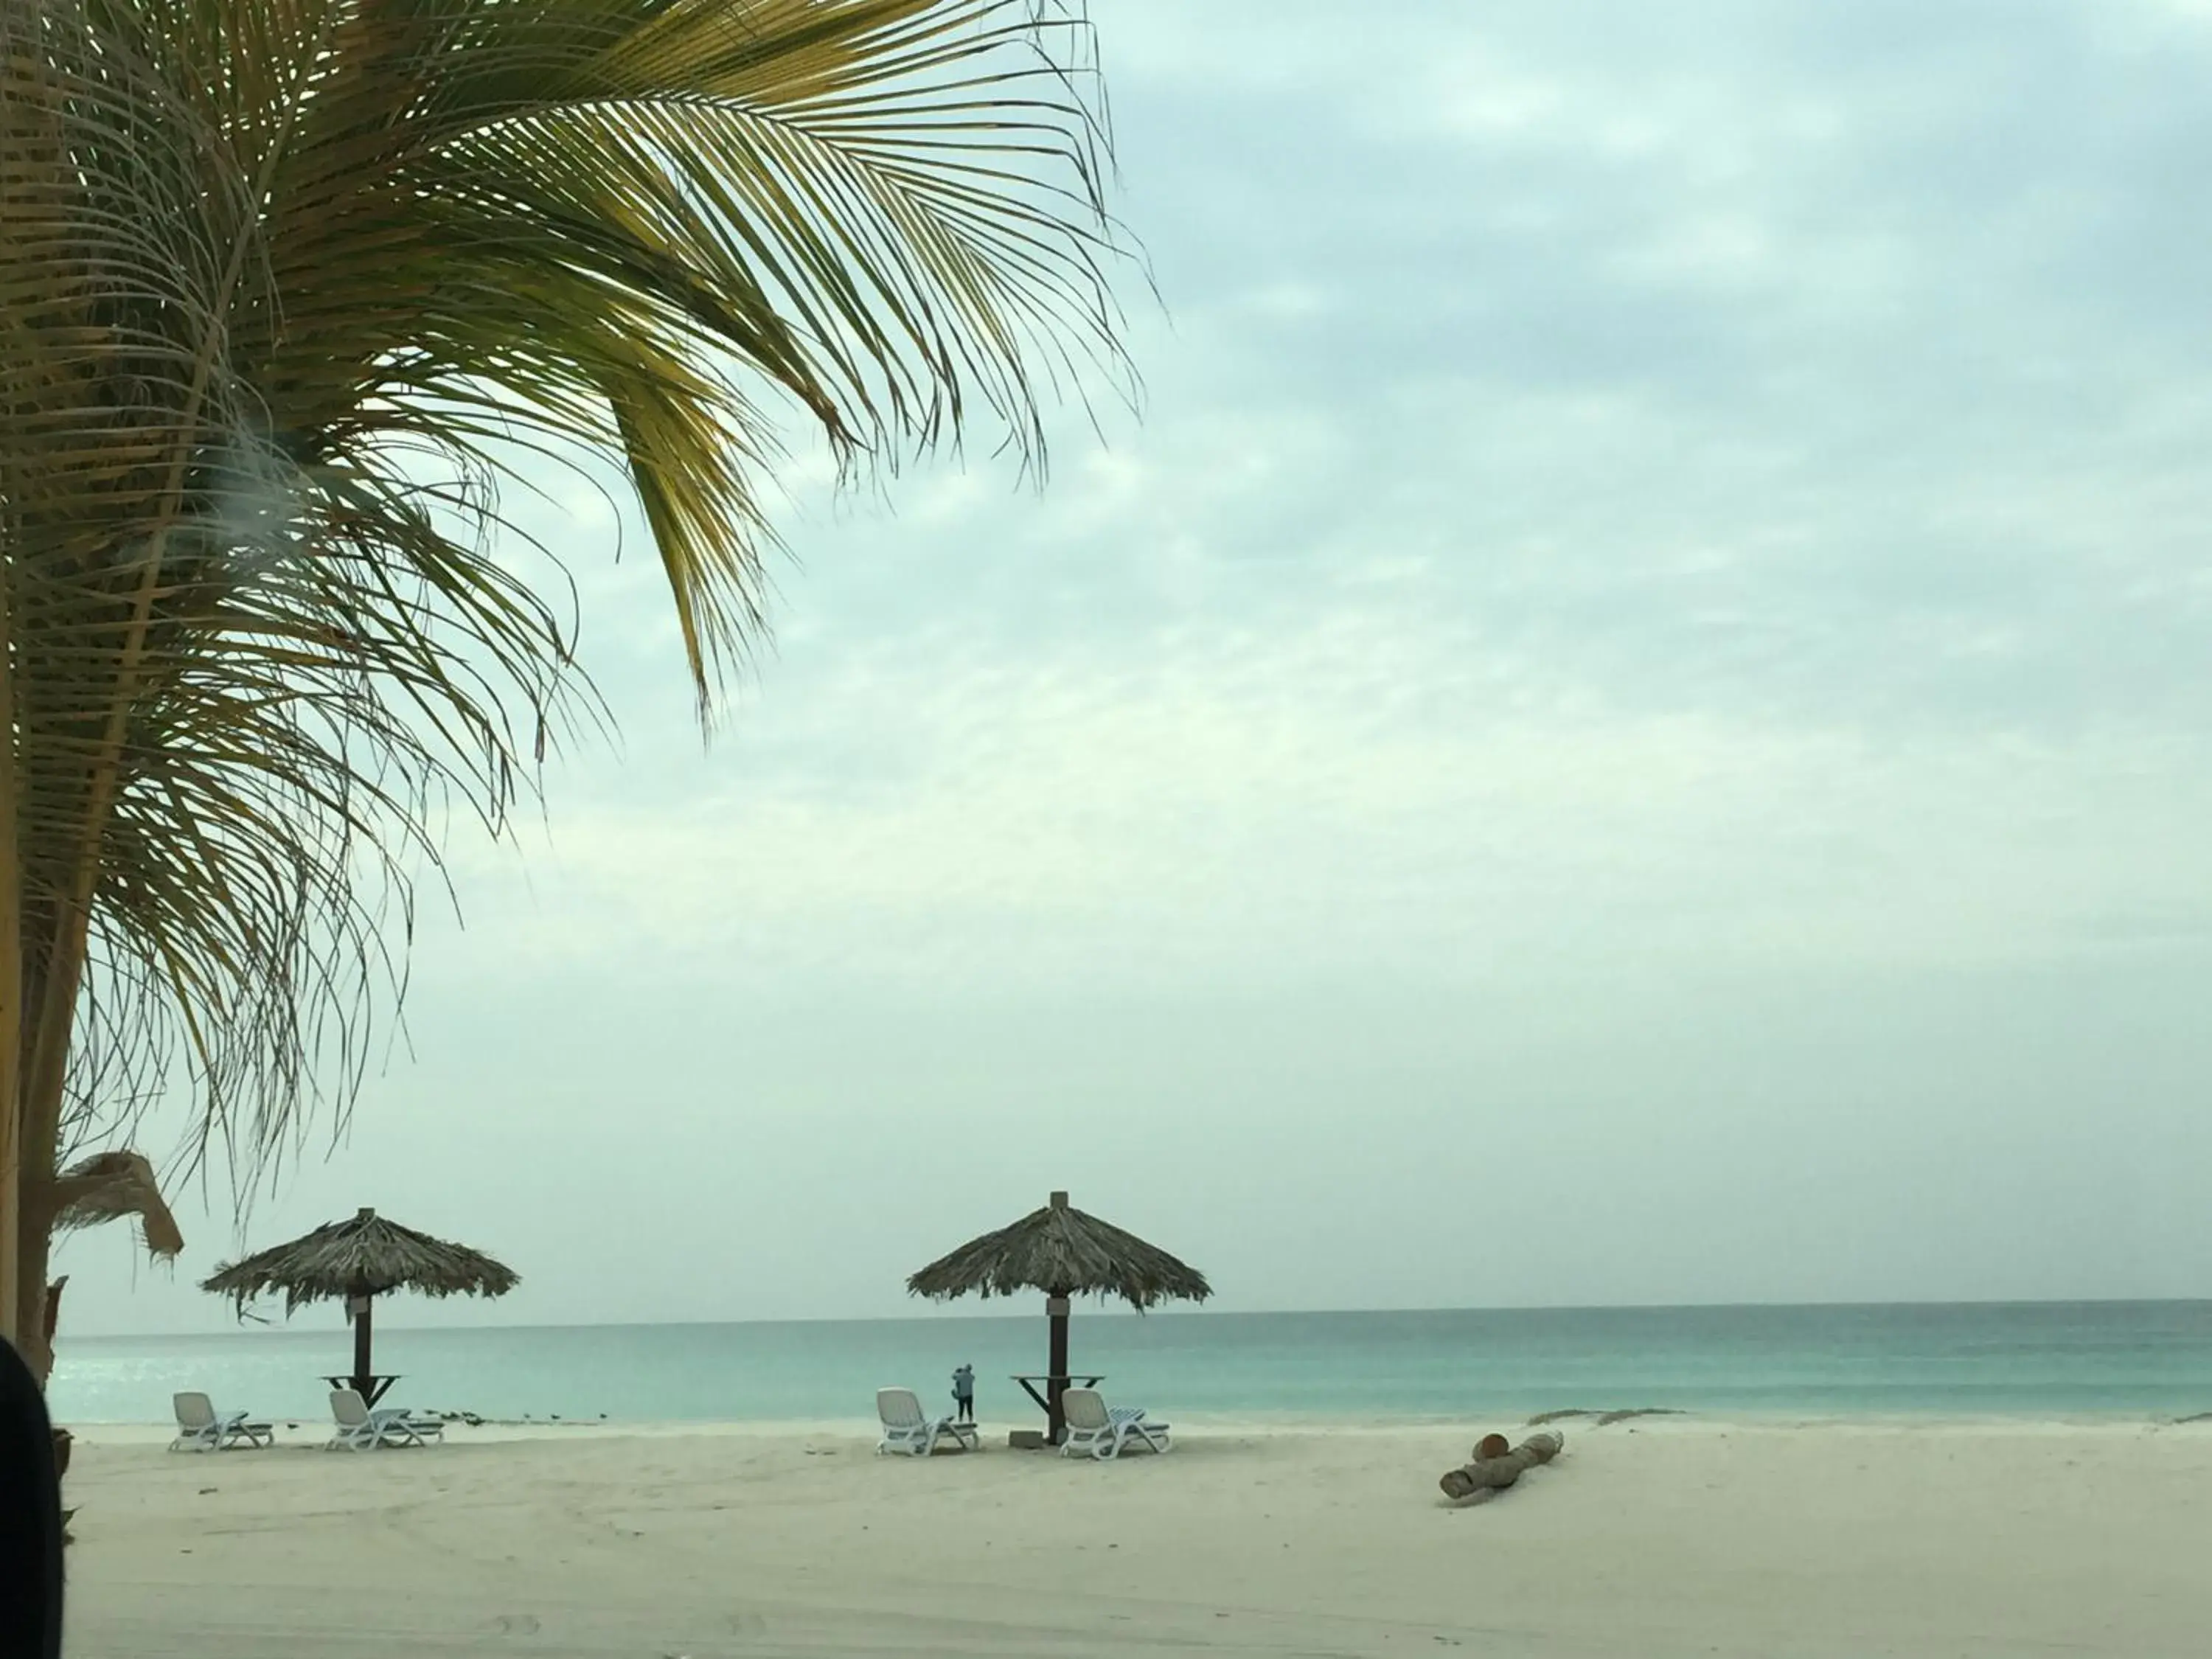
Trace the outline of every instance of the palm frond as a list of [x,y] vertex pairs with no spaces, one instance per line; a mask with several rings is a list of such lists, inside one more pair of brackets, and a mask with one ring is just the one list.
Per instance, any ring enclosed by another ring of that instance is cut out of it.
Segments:
[[1133,396],[1110,282],[1129,250],[1103,204],[1107,150],[1088,19],[1054,0],[11,0],[0,9],[0,709],[13,740],[0,787],[0,906],[18,944],[0,988],[26,1180],[25,1238],[56,1210],[64,1152],[97,1147],[179,1081],[202,1107],[187,1164],[220,1143],[249,1182],[319,1114],[341,1119],[403,988],[417,877],[439,874],[442,823],[463,815],[498,833],[556,736],[598,718],[562,586],[504,559],[501,495],[520,453],[600,454],[626,469],[660,557],[702,712],[767,623],[764,558],[775,542],[763,494],[787,414],[812,422],[849,466],[892,466],[986,418],[1040,472],[1049,401],[1103,381]]

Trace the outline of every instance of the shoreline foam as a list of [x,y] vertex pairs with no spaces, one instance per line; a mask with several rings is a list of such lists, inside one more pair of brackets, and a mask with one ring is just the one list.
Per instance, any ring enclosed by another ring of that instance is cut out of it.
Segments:
[[[2212,1436],[2212,1412],[2176,1418],[2122,1413],[1713,1413],[1670,1409],[1604,1425],[1549,1412],[1396,1417],[1329,1413],[1253,1413],[1229,1416],[1176,1411],[1172,1418],[1190,1433],[1239,1437],[1324,1434],[1395,1437],[1425,1433],[1455,1437],[1494,1429],[1506,1433],[1543,1425],[1577,1437],[1626,1433],[1830,1432],[1839,1433],[1933,1432],[2002,1436],[2077,1433],[2202,1432]],[[458,1440],[503,1441],[625,1438],[874,1437],[874,1423],[862,1417],[639,1421],[605,1419],[448,1420],[448,1434]],[[79,1443],[115,1446],[165,1444],[174,1433],[173,1424],[64,1422]],[[1007,1431],[1039,1426],[1036,1420],[984,1419],[985,1443],[1004,1447]],[[311,1418],[277,1416],[279,1429],[300,1437],[326,1437],[329,1425]]]

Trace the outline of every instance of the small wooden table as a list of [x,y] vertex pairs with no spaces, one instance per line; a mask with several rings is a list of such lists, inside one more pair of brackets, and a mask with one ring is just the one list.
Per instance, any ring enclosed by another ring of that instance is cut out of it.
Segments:
[[[1070,1387],[1094,1388],[1104,1379],[1103,1375],[1073,1375],[1056,1376],[1050,1374],[1012,1374],[1011,1379],[1017,1382],[1047,1415],[1048,1425],[1053,1420],[1052,1385],[1058,1383],[1062,1389]],[[1045,1384],[1045,1391],[1041,1393],[1036,1384]]]
[[[374,1407],[400,1378],[398,1375],[379,1375],[369,1377],[370,1388],[363,1395],[364,1405]],[[356,1379],[350,1375],[325,1376],[325,1380],[333,1391],[356,1388]]]

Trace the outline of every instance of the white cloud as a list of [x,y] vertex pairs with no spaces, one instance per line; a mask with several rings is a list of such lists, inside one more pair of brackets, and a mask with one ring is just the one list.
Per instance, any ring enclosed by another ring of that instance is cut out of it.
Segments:
[[1607,932],[1645,951],[1731,959],[1780,971],[1846,963],[1925,968],[2081,956],[2105,924],[2161,908],[2212,882],[2212,855],[2196,832],[2212,801],[2206,745],[2124,731],[1995,743],[1978,732],[1892,740],[1760,715],[1647,711],[1557,695],[1540,663],[1500,660],[1470,629],[1382,614],[1328,621],[1302,632],[988,659],[988,644],[883,653],[811,690],[802,728],[823,736],[866,728],[866,759],[817,770],[804,737],[682,810],[605,801],[562,811],[538,879],[561,902],[520,932],[526,958],[670,954],[740,980],[800,969],[966,987],[1258,985],[1392,960],[1449,982],[1506,951],[1548,972],[1567,971]]

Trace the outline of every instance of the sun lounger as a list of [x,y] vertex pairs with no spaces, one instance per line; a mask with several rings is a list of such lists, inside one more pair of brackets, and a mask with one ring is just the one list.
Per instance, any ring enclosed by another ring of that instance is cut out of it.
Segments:
[[181,1391],[172,1397],[179,1432],[169,1446],[170,1450],[220,1451],[242,1445],[264,1449],[273,1445],[273,1425],[249,1420],[248,1413],[216,1413],[209,1395]]
[[933,1421],[924,1412],[914,1390],[900,1388],[885,1388],[878,1389],[878,1414],[883,1431],[878,1451],[927,1457],[934,1451],[940,1439],[950,1439],[959,1450],[976,1450],[981,1444],[975,1424],[958,1421],[950,1414]]
[[440,1419],[413,1416],[400,1407],[368,1408],[357,1389],[333,1389],[329,1395],[336,1431],[325,1448],[362,1450],[401,1446],[422,1446],[434,1439],[442,1442],[445,1425]]
[[1096,1389],[1068,1388],[1060,1397],[1066,1434],[1061,1446],[1061,1455],[1087,1455],[1098,1460],[1112,1459],[1136,1445],[1159,1455],[1170,1449],[1170,1425],[1151,1419],[1143,1409],[1109,1408]]

